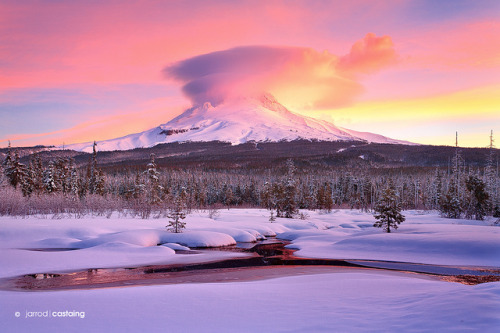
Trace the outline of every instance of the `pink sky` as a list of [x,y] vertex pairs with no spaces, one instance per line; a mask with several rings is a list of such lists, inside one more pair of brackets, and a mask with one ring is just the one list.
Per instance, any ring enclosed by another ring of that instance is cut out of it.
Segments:
[[[489,130],[500,132],[500,3],[496,1],[397,1],[186,1],[3,1],[0,5],[0,117],[0,142],[11,140],[13,145],[59,144],[106,139],[142,131],[166,122],[192,104],[192,96],[184,95],[181,88],[190,80],[165,77],[164,69],[200,55],[234,49],[252,50],[258,49],[287,50],[287,60],[268,70],[269,61],[248,76],[243,70],[230,77],[229,85],[237,81],[242,89],[250,86],[268,90],[292,110],[330,120],[338,125],[357,130],[375,132],[399,139],[432,144],[453,144],[455,131],[459,132],[462,146],[487,146]],[[235,66],[254,66],[259,59],[243,52]]]

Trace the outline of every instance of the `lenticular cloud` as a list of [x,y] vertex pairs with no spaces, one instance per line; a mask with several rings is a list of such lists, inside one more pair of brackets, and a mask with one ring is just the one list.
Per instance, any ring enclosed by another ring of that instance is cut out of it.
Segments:
[[363,90],[359,81],[360,75],[372,73],[395,62],[396,54],[389,36],[377,37],[373,34],[368,34],[361,40],[355,43],[349,53],[339,57],[326,51],[320,52],[310,48],[292,47],[246,46],[200,55],[171,64],[164,69],[165,76],[183,84],[183,92],[196,106],[208,102],[215,106],[230,98],[245,97],[270,92],[280,100],[288,101],[298,108],[332,108],[351,103]]

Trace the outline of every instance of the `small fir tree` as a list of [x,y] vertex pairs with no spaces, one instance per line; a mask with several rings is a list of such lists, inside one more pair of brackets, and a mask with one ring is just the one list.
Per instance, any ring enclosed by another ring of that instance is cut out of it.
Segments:
[[187,194],[185,188],[181,188],[180,192],[175,196],[173,206],[170,210],[167,216],[170,220],[168,226],[167,224],[167,229],[175,233],[181,233],[185,227],[186,223],[182,221],[186,218],[186,204]]
[[374,216],[377,221],[375,222],[374,227],[379,227],[384,229],[388,233],[392,232],[390,228],[397,229],[399,224],[405,221],[405,217],[401,213],[401,208],[394,186],[391,181],[383,192],[381,197],[377,203],[374,208],[375,213]]

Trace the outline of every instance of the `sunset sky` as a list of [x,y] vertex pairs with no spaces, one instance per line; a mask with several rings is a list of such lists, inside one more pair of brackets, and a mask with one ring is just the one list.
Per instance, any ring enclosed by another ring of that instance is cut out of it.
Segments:
[[490,130],[500,139],[500,0],[355,1],[138,1],[58,0],[36,1],[0,0],[0,147],[5,147],[9,139],[13,146],[55,145],[108,139],[142,131],[167,122],[193,104],[209,100],[215,103],[233,95],[268,91],[292,111],[329,120],[340,126],[360,131],[368,131],[418,143],[453,145],[458,130],[460,146],[483,147],[488,146]]

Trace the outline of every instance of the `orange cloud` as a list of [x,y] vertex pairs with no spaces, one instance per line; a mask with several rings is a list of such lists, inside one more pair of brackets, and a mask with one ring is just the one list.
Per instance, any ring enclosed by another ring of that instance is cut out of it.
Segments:
[[269,92],[288,105],[292,104],[295,108],[334,107],[350,103],[362,91],[362,87],[353,74],[374,72],[394,62],[396,55],[390,36],[377,37],[373,34],[369,34],[361,40],[355,43],[349,54],[340,58],[326,51],[322,53],[310,48],[253,46],[240,47],[201,55],[172,64],[165,68],[164,72],[167,77],[181,82],[183,91],[195,106],[208,102],[217,105],[225,100],[239,96]]
[[339,70],[354,73],[362,73],[367,74],[375,72],[386,66],[395,63],[397,57],[391,37],[387,36],[378,37],[372,33],[368,33],[364,38],[354,44],[351,49],[350,53],[340,58],[339,66]]

